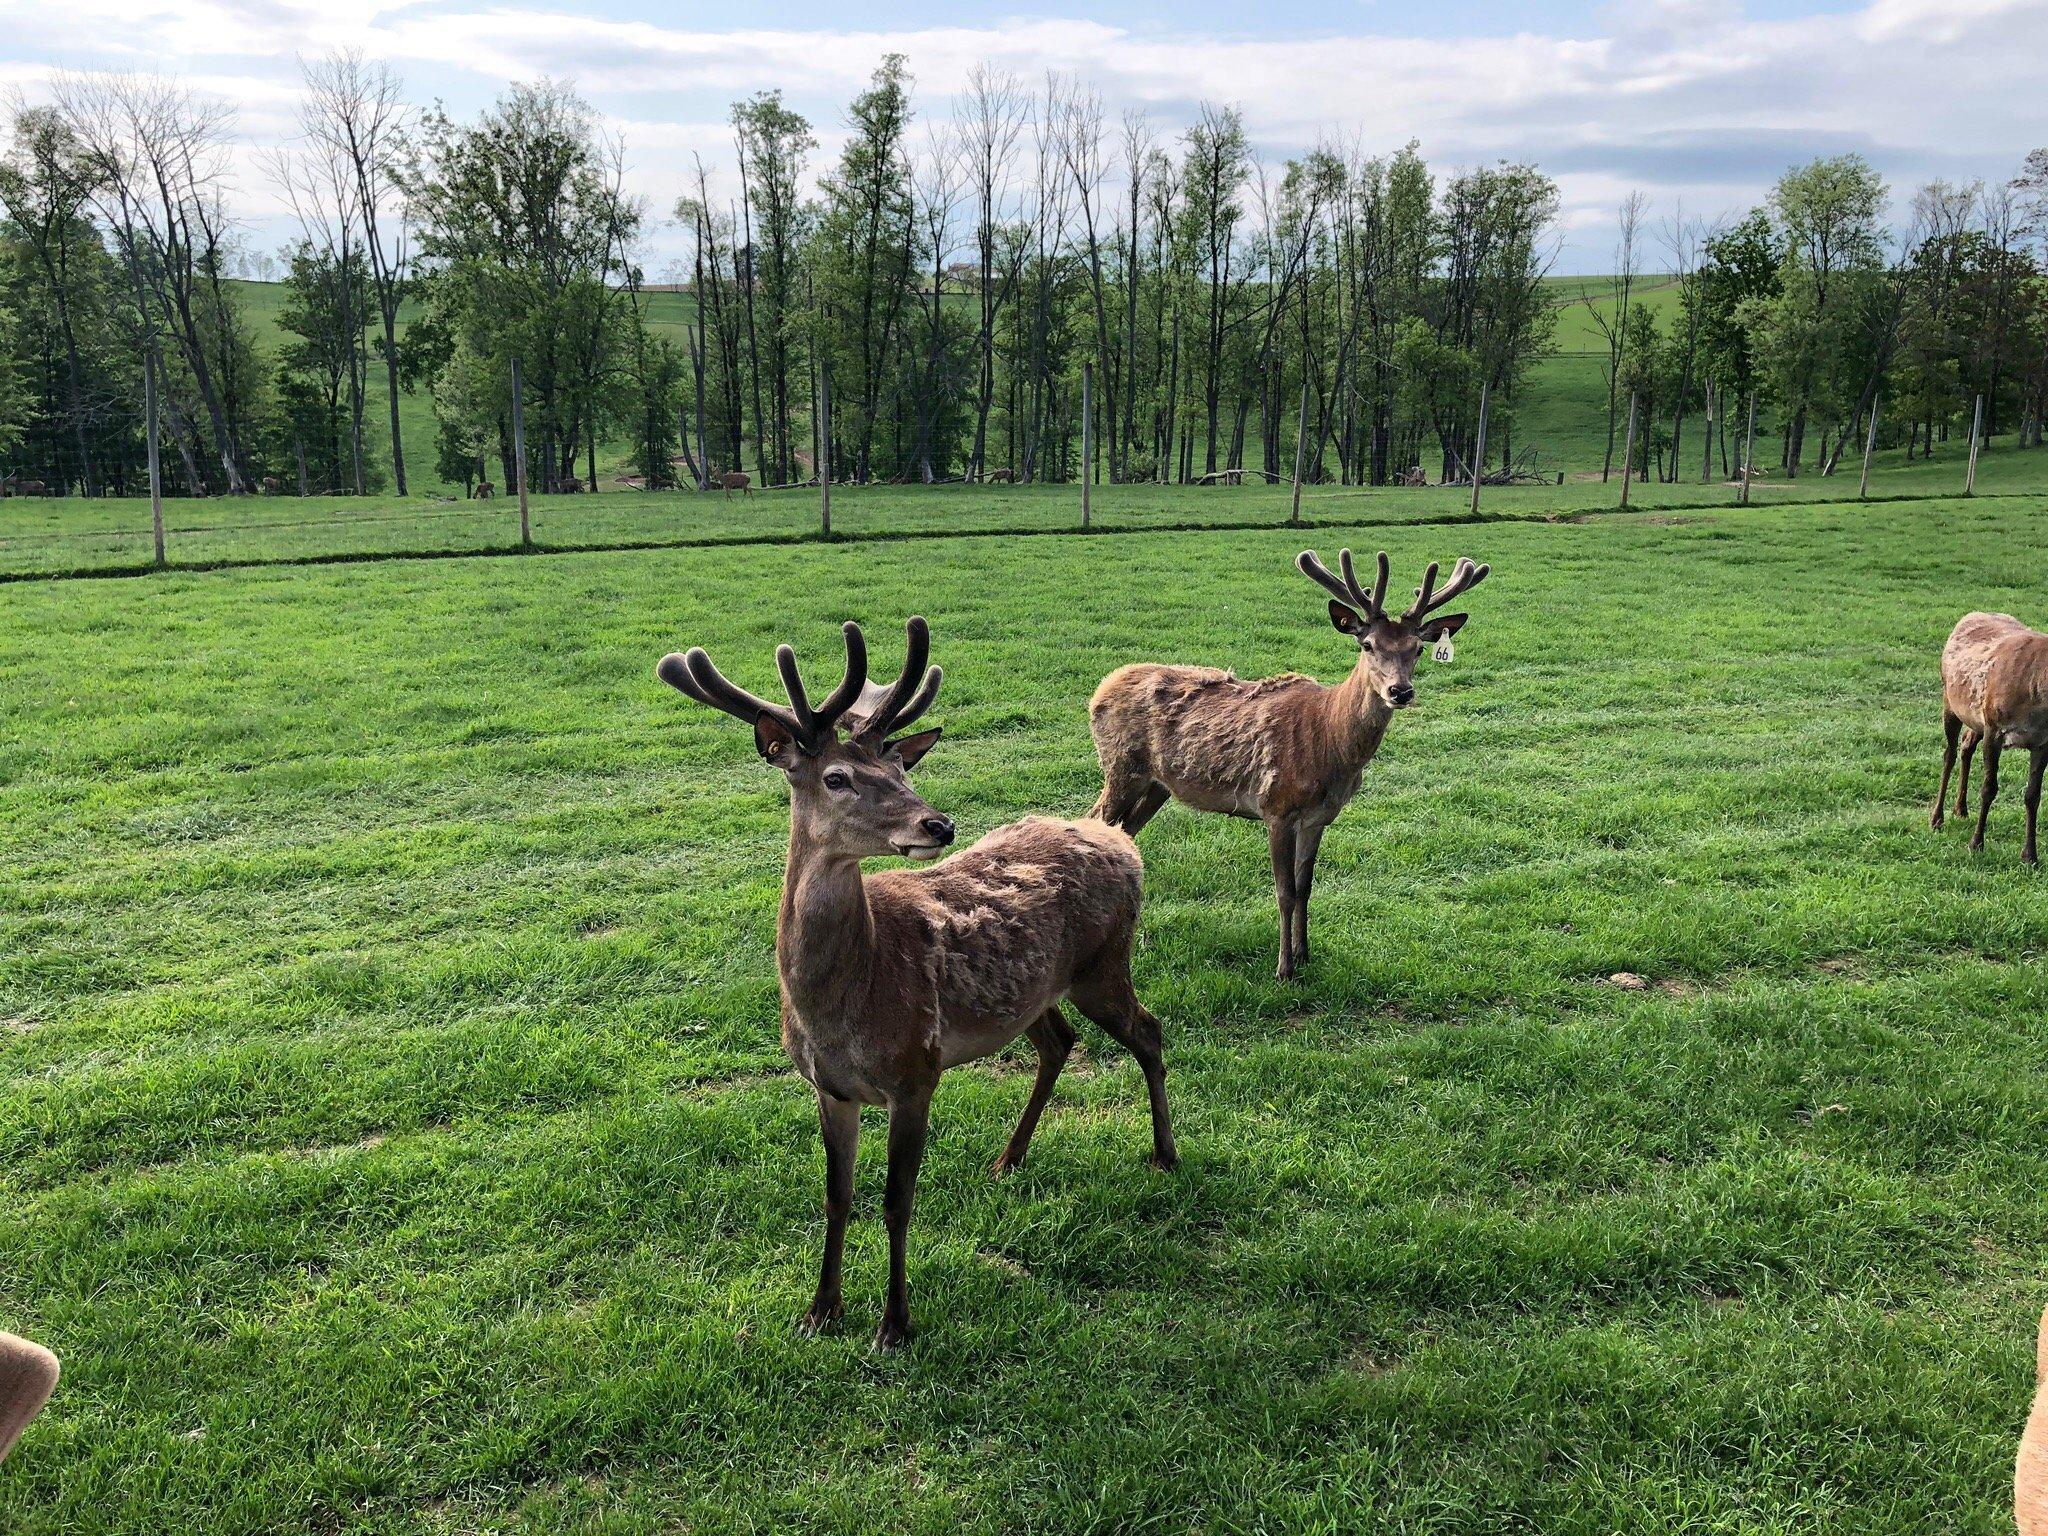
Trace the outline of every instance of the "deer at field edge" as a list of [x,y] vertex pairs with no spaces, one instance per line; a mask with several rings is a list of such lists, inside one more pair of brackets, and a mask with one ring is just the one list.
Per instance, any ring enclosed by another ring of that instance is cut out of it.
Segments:
[[1332,688],[1295,673],[1247,682],[1215,668],[1148,664],[1127,665],[1106,677],[1091,700],[1091,724],[1105,783],[1091,813],[1136,835],[1170,797],[1197,809],[1262,820],[1267,826],[1281,930],[1277,976],[1286,981],[1308,960],[1308,904],[1322,834],[1355,794],[1395,712],[1413,702],[1413,671],[1424,647],[1446,642],[1468,621],[1466,613],[1438,614],[1436,610],[1484,580],[1491,568],[1460,558],[1440,592],[1435,586],[1439,565],[1432,561],[1409,609],[1397,617],[1385,611],[1389,556],[1380,551],[1376,584],[1369,593],[1360,587],[1349,549],[1340,552],[1341,581],[1309,550],[1296,559],[1301,571],[1331,593],[1329,620],[1359,646],[1358,658],[1345,682]]
[[1981,745],[1985,758],[1976,829],[1968,845],[1973,852],[1982,849],[1990,809],[1997,793],[2000,756],[2006,746],[2030,751],[2029,775],[2023,793],[2026,821],[2022,861],[2036,864],[2036,829],[2044,769],[2048,764],[2048,637],[2007,614],[1972,612],[1957,622],[1942,654],[1944,749],[1941,779],[1930,822],[1937,831],[1944,823],[1943,806],[1961,742],[1961,771],[1955,815],[1967,818],[1970,758]]

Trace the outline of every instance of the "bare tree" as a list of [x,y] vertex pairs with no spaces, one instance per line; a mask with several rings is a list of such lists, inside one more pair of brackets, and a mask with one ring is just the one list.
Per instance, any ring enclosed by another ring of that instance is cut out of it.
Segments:
[[1605,343],[1607,355],[1607,426],[1602,478],[1606,482],[1612,470],[1619,398],[1619,382],[1626,359],[1627,325],[1641,257],[1641,224],[1647,200],[1640,191],[1631,191],[1618,207],[1618,232],[1613,269],[1604,292],[1605,307],[1590,293],[1581,300]]
[[[356,173],[344,149],[336,141],[309,129],[298,146],[281,147],[266,157],[274,180],[293,210],[305,248],[316,258],[313,270],[330,291],[322,296],[324,310],[337,322],[329,342],[348,394],[353,491],[358,497],[368,493],[363,444],[367,362],[362,345],[370,300],[362,281],[369,269],[360,244],[363,225]],[[301,124],[305,126],[312,112],[302,107]]]
[[1720,225],[1697,219],[1687,219],[1681,203],[1662,230],[1662,238],[1682,299],[1677,325],[1679,376],[1674,400],[1671,432],[1669,481],[1677,482],[1683,426],[1693,386],[1704,308],[1698,293],[1699,271],[1706,244],[1720,232]]
[[367,62],[359,51],[344,51],[303,67],[307,93],[298,117],[308,141],[321,145],[353,184],[355,212],[381,326],[393,474],[397,493],[408,494],[399,405],[401,391],[397,331],[399,312],[406,290],[409,260],[406,217],[398,175],[405,153],[406,109],[399,77],[385,64]]
[[[159,77],[121,74],[58,75],[53,94],[58,109],[96,171],[93,201],[110,229],[128,277],[144,349],[161,360],[164,337],[169,337],[211,427],[224,490],[234,495],[249,487],[233,369],[218,366],[239,341],[239,322],[224,292],[225,194],[232,110]],[[191,423],[174,399],[165,402],[175,441],[198,490],[211,485]]]
[[955,105],[955,118],[975,207],[979,322],[975,345],[979,360],[974,435],[967,471],[969,480],[980,479],[985,471],[988,422],[994,398],[996,324],[1005,299],[1014,291],[1017,269],[1012,262],[1000,280],[997,269],[1002,224],[1010,211],[1014,193],[1014,154],[1030,109],[1014,76],[982,64],[973,69],[966,92]]
[[[1107,435],[1111,451],[1111,480],[1121,479],[1117,451],[1118,358],[1112,341],[1105,279],[1101,225],[1105,159],[1103,110],[1099,95],[1074,81],[1062,85],[1056,76],[1048,84],[1048,107],[1059,116],[1058,145],[1077,197],[1094,320],[1097,367],[1106,387],[1109,415]],[[1082,465],[1083,476],[1092,475],[1092,465]]]
[[933,128],[913,165],[913,189],[919,238],[929,265],[930,292],[920,297],[926,339],[921,359],[912,362],[917,381],[912,462],[926,485],[934,481],[935,442],[941,403],[955,391],[955,381],[946,376],[948,361],[945,339],[945,275],[955,249],[954,224],[962,186],[959,139],[955,135]]

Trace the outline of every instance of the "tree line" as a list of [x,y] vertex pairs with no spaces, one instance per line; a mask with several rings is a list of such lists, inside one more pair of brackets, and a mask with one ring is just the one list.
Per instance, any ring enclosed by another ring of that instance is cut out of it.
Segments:
[[[1547,280],[1561,208],[1556,184],[1527,163],[1434,171],[1412,145],[1378,156],[1333,139],[1275,166],[1258,156],[1236,108],[1207,105],[1175,132],[1134,110],[1113,118],[1083,81],[1055,76],[1036,86],[983,66],[941,116],[921,116],[905,59],[887,56],[846,110],[844,148],[823,164],[812,125],[772,89],[732,104],[729,192],[700,159],[668,211],[686,254],[655,284],[644,266],[657,215],[625,188],[626,146],[568,84],[520,83],[471,119],[411,107],[389,68],[346,53],[305,65],[295,135],[262,163],[296,223],[269,318],[230,275],[247,257],[230,205],[228,109],[167,80],[106,75],[60,77],[47,105],[16,108],[0,170],[0,470],[59,492],[131,494],[142,484],[144,374],[157,384],[169,487],[182,493],[408,491],[427,452],[440,483],[512,482],[512,361],[519,360],[529,480],[540,490],[579,490],[624,459],[628,483],[661,488],[743,469],[768,486],[811,480],[827,447],[836,478],[1170,481],[1291,472],[1299,437],[1307,479],[1362,484],[1526,470],[1537,447],[1522,428],[1532,370],[1553,348],[1561,309]],[[1584,296],[1607,394],[1605,472],[1726,474],[1740,463],[1742,404],[1756,401],[1787,473],[1829,472],[1869,434],[1916,457],[1965,431],[1981,397],[1985,429],[2038,445],[2048,398],[2048,150],[2004,183],[1921,187],[1900,230],[1885,223],[1892,190],[1859,156],[1827,157],[1788,171],[1759,209],[1719,224],[1673,217],[1652,233],[1641,197],[1622,204],[1613,274]],[[1083,376],[1095,417],[1095,463],[1081,464]]]

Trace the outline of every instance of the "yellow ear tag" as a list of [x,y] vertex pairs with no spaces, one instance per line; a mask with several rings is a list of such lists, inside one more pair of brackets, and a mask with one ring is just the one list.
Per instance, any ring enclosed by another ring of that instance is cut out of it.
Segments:
[[1454,649],[1450,635],[1446,634],[1438,639],[1434,646],[1432,653],[1433,660],[1438,663],[1450,663],[1454,657]]

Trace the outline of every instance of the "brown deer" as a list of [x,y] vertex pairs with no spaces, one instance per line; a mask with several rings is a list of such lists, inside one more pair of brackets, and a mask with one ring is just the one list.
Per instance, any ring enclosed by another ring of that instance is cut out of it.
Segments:
[[1982,850],[1987,819],[1997,792],[2000,755],[2006,746],[2029,750],[2030,764],[2023,800],[2027,816],[2022,861],[2036,864],[2036,828],[2044,768],[2048,763],[2048,637],[2009,615],[1975,612],[1965,615],[1953,629],[1942,654],[1945,744],[1940,784],[1930,821],[1937,831],[1944,823],[1943,807],[1961,741],[1961,771],[1955,815],[1966,818],[1971,757],[1981,744],[1985,758],[1976,829],[1968,845],[1972,851]]
[[862,873],[861,860],[893,854],[931,860],[955,840],[954,824],[915,793],[905,778],[941,735],[937,728],[901,735],[931,705],[941,682],[940,668],[925,669],[930,644],[925,622],[912,618],[905,669],[889,688],[866,682],[866,647],[859,625],[845,624],[845,679],[813,709],[788,645],[776,652],[789,707],[770,704],[725,680],[701,648],[662,658],[657,675],[695,700],[751,724],[759,754],[788,777],[792,825],[776,935],[784,1050],[816,1093],[825,1152],[827,1229],[820,1283],[799,1327],[813,1333],[842,1315],[842,1245],[851,1204],[861,1105],[886,1105],[889,1117],[885,1218],[890,1250],[889,1296],[874,1345],[890,1349],[907,1339],[906,1238],[934,1089],[945,1069],[993,1054],[1024,1034],[1038,1053],[1038,1078],[994,1174],[1019,1166],[1076,1036],[1058,1006],[1065,998],[1132,1052],[1144,1073],[1150,1102],[1154,1165],[1171,1169],[1178,1161],[1167,1105],[1159,1023],[1132,991],[1131,954],[1140,910],[1142,866],[1133,840],[1105,823],[1034,817],[997,829],[969,848],[927,868]]
[[2015,1472],[2015,1515],[2019,1536],[2048,1536],[2048,1311],[2044,1311],[2037,1340],[2037,1386],[2033,1407],[2018,1450]]
[[0,1461],[4,1461],[17,1440],[48,1399],[59,1378],[59,1361],[46,1348],[10,1333],[0,1332]]
[[718,488],[728,495],[734,490],[739,490],[746,496],[752,496],[750,476],[744,472],[733,471],[720,473],[714,471],[709,477],[707,489]]
[[471,494],[471,499],[492,499],[496,490],[492,481],[485,480],[478,483]]
[[1377,581],[1370,594],[1360,587],[1348,548],[1340,553],[1341,581],[1310,551],[1298,556],[1299,569],[1335,595],[1328,608],[1332,625],[1358,642],[1359,657],[1345,682],[1332,688],[1295,673],[1250,682],[1213,668],[1144,664],[1123,667],[1106,677],[1091,700],[1091,726],[1104,776],[1104,787],[1091,813],[1136,835],[1170,797],[1201,810],[1259,819],[1267,826],[1281,926],[1277,977],[1290,980],[1308,957],[1308,904],[1322,832],[1354,795],[1395,711],[1413,702],[1413,672],[1424,646],[1444,643],[1468,621],[1465,613],[1439,614],[1435,611],[1486,578],[1490,568],[1461,558],[1441,591],[1435,585],[1440,566],[1432,561],[1409,609],[1396,618],[1383,607],[1390,568],[1386,552],[1379,553]]

